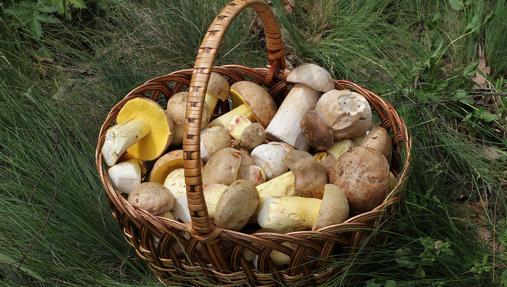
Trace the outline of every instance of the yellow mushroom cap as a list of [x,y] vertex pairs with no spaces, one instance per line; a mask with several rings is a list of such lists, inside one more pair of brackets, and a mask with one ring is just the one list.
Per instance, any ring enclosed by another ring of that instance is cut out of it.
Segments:
[[118,124],[122,124],[134,119],[139,118],[143,119],[150,127],[150,133],[128,148],[127,151],[136,158],[142,160],[153,160],[160,156],[166,149],[170,143],[173,137],[171,120],[167,116],[164,109],[156,102],[146,98],[135,98],[125,103],[125,104],[119,112],[116,119]]
[[178,168],[183,168],[183,150],[174,150],[159,158],[155,163],[150,173],[149,180],[151,182],[155,182],[163,184],[168,174],[172,171]]
[[277,110],[276,104],[271,96],[267,90],[261,86],[255,83],[248,81],[241,81],[233,84],[230,89],[230,93],[241,99],[250,107],[253,113],[256,120],[265,127],[266,127],[274,116]]

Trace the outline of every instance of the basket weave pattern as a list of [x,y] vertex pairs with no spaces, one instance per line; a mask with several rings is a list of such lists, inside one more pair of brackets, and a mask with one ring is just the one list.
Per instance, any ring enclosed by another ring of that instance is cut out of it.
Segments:
[[[192,285],[200,285],[203,279],[222,285],[238,286],[245,285],[313,285],[323,283],[338,271],[328,265],[330,256],[353,252],[367,233],[376,227],[378,220],[390,210],[392,206],[400,200],[403,184],[406,180],[410,159],[411,140],[404,123],[391,104],[369,91],[352,82],[341,80],[334,80],[336,89],[348,89],[364,95],[381,120],[381,125],[389,131],[393,140],[393,157],[391,161],[391,170],[399,179],[397,186],[390,192],[384,202],[372,211],[354,216],[343,223],[326,227],[316,231],[301,231],[284,234],[266,233],[249,234],[216,227],[209,218],[202,190],[200,147],[200,125],[206,88],[211,70],[224,76],[232,83],[243,80],[250,80],[265,86],[279,104],[291,86],[285,80],[288,71],[285,70],[284,51],[279,27],[271,10],[263,0],[235,0],[226,6],[213,21],[201,45],[193,69],[182,70],[149,80],[132,91],[112,108],[101,128],[96,151],[97,168],[111,206],[113,216],[121,227],[128,242],[135,248],[137,253],[150,267],[164,283],[182,282]],[[192,220],[189,224],[154,216],[144,210],[132,207],[123,196],[113,188],[100,153],[107,129],[113,125],[117,114],[127,101],[136,97],[148,97],[164,105],[174,93],[189,90],[183,141],[184,163],[188,203]],[[264,24],[270,68],[251,68],[239,65],[213,66],[216,53],[227,28],[235,17],[246,7],[252,7]],[[270,253],[275,250],[291,257],[289,266],[277,267],[270,258]],[[257,266],[245,259],[244,252],[258,256]],[[226,112],[228,108],[223,104],[221,113]]]

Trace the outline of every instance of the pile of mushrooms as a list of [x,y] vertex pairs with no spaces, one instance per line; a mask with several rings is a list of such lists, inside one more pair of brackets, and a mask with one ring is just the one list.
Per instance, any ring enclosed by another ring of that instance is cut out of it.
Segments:
[[[203,190],[209,215],[216,225],[228,229],[239,231],[250,225],[249,231],[283,233],[304,230],[317,230],[346,221],[351,216],[372,210],[381,204],[390,190],[398,184],[389,166],[392,152],[391,137],[386,129],[373,123],[372,111],[368,100],[360,94],[349,90],[337,90],[330,74],[323,68],[314,64],[302,64],[288,74],[287,82],[294,84],[279,108],[265,87],[251,81],[239,81],[230,86],[226,78],[216,73],[211,74],[206,95],[201,126],[200,146],[202,163]],[[106,133],[102,154],[107,165],[110,183],[118,191],[126,195],[130,204],[153,215],[184,222],[191,220],[187,202],[181,145],[188,92],[178,92],[170,98],[165,111],[157,102],[142,98],[130,99],[117,114],[116,123]],[[215,117],[215,108],[219,100],[233,103],[229,112]],[[276,264],[288,264],[289,257],[274,250],[270,256]],[[282,245],[291,248],[289,242]],[[245,252],[245,258],[252,259]]]

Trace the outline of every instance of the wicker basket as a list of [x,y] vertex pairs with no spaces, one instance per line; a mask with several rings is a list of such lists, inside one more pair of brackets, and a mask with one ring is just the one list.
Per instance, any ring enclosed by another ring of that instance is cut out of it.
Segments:
[[[314,286],[324,282],[340,271],[328,264],[330,257],[349,254],[358,246],[364,235],[377,227],[380,218],[391,213],[392,206],[400,200],[402,186],[406,179],[410,158],[411,141],[404,123],[392,105],[370,91],[352,82],[341,80],[334,80],[337,89],[349,89],[364,95],[381,120],[381,125],[390,131],[393,139],[393,156],[390,170],[400,178],[397,186],[390,192],[384,202],[372,211],[355,216],[340,224],[326,227],[316,231],[301,231],[284,234],[266,233],[250,234],[218,228],[209,220],[202,187],[200,151],[200,125],[206,88],[211,70],[227,77],[230,83],[247,79],[265,86],[279,104],[287,92],[284,48],[279,26],[269,6],[262,0],[234,0],[223,9],[212,23],[201,44],[193,69],[177,71],[148,81],[133,90],[111,110],[101,128],[96,151],[97,168],[111,206],[113,216],[121,227],[126,239],[136,250],[138,255],[145,260],[163,283],[170,284],[177,282],[192,285],[202,285],[202,280],[216,284],[233,286],[248,285],[305,285]],[[188,201],[192,222],[188,224],[155,216],[131,206],[123,196],[113,188],[100,153],[107,129],[113,124],[118,112],[127,101],[136,97],[149,97],[163,104],[176,92],[189,90],[183,141],[185,175]],[[253,68],[237,65],[213,66],[217,50],[230,23],[246,7],[252,7],[263,22],[268,54],[269,68]],[[270,260],[270,254],[274,249],[290,256],[289,266],[278,267]],[[258,256],[256,267],[243,256],[246,249]],[[221,112],[227,112],[227,106],[222,106]],[[289,248],[283,241],[291,243]]]

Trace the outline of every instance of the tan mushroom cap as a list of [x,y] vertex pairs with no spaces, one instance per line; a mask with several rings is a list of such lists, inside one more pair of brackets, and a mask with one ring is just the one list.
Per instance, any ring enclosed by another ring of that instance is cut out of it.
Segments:
[[228,81],[222,76],[216,72],[212,72],[210,75],[210,79],[209,79],[207,88],[206,93],[215,97],[222,101],[226,101],[229,95],[229,89],[230,89]]
[[371,130],[366,135],[361,145],[367,147],[375,149],[382,153],[386,158],[389,161],[391,157],[392,147],[392,143],[389,134],[386,129],[380,126],[373,126]]
[[[186,106],[188,95],[188,91],[182,91],[184,92],[179,92],[171,96],[168,101],[167,106],[167,111],[170,117],[174,122],[174,123],[182,128],[185,122],[186,112]],[[210,118],[210,114],[207,108],[203,108],[201,126],[201,128],[204,128],[208,122]]]
[[241,162],[241,152],[232,148],[225,148],[215,153],[213,156],[212,156],[204,167],[202,175],[204,184],[208,184],[217,183],[226,185],[230,185],[232,183],[238,178],[239,174],[239,169]]
[[389,178],[389,166],[387,160],[381,153],[374,149],[361,146],[353,148],[341,156],[336,163],[333,177],[331,177],[332,183],[336,185],[345,192],[351,209],[358,212],[364,212],[369,211],[381,204],[387,195]]
[[331,184],[326,184],[324,188],[324,194],[322,200],[321,206],[319,212],[319,216],[312,229],[315,230],[331,225],[338,224],[343,222],[348,219],[349,213],[349,206],[347,198],[345,192],[341,190],[338,186]]
[[178,168],[183,168],[183,150],[174,150],[159,158],[155,163],[150,173],[149,177],[149,181],[159,183],[164,184],[166,178],[170,172]]
[[303,134],[308,141],[309,145],[320,151],[324,151],[331,147],[334,142],[334,138],[332,129],[327,124],[320,116],[317,112],[313,111],[309,111],[304,114],[302,120],[301,118],[300,126]]
[[146,182],[140,184],[134,191],[129,194],[128,198],[128,202],[134,206],[145,210],[150,213],[154,215],[162,215],[174,207],[174,198],[170,191],[162,185],[158,183],[150,182]]
[[230,92],[237,97],[242,98],[245,102],[251,109],[257,121],[265,127],[266,127],[274,116],[276,112],[277,108],[275,103],[273,99],[267,90],[261,86],[255,83],[248,81],[241,81],[233,84],[230,88]]
[[303,84],[310,87],[315,90],[323,92],[327,92],[334,89],[334,85],[333,80],[331,76],[328,71],[321,67],[315,64],[310,63],[306,63],[297,67],[291,71],[287,77],[287,82],[298,83]]
[[119,112],[116,119],[117,124],[123,124],[128,122],[137,118],[141,118],[150,126],[150,130],[149,134],[145,136],[127,149],[127,152],[139,160],[153,160],[160,156],[166,149],[172,141],[174,128],[172,120],[167,115],[162,107],[154,101],[146,98],[135,98],[126,102]]
[[201,156],[204,161],[208,161],[215,153],[224,148],[231,146],[231,138],[229,134],[226,129],[220,126],[215,126],[206,128],[201,131],[200,144]]
[[288,153],[285,160],[285,163],[290,170],[295,174],[295,188],[298,195],[303,197],[322,198],[325,184],[327,184],[327,178],[326,169],[320,164],[317,161],[312,155],[304,151],[298,150],[293,150]]
[[258,191],[252,183],[246,180],[237,180],[228,187],[219,199],[215,212],[215,221],[216,225],[233,230],[241,230],[246,224],[257,208],[259,201]]

